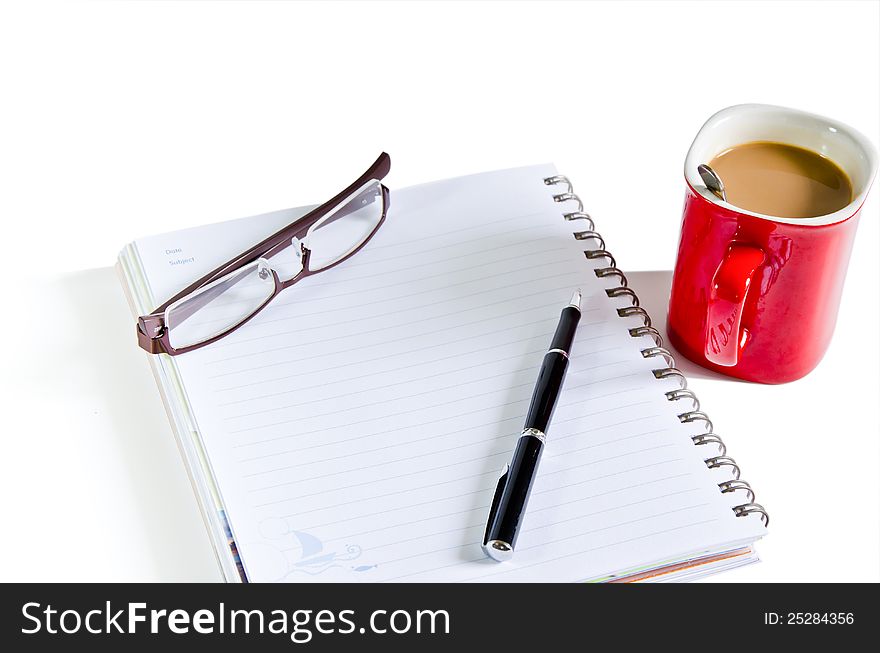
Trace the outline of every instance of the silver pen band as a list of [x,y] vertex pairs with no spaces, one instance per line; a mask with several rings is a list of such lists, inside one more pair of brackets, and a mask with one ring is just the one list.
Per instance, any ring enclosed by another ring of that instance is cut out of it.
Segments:
[[545,443],[546,437],[545,433],[539,429],[533,428],[526,428],[521,432],[521,436],[528,436],[533,437],[539,440],[542,444]]

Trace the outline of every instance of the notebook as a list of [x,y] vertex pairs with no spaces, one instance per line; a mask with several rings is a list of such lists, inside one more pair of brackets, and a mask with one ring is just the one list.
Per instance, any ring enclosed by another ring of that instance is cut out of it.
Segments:
[[[289,288],[250,323],[216,344],[176,357],[148,355],[226,580],[263,582],[554,581],[684,580],[758,560],[752,544],[765,534],[766,515],[684,380],[567,180],[548,164],[474,175],[391,191],[391,207],[385,224],[363,250],[347,262]],[[486,558],[480,545],[495,484],[515,445],[542,358],[563,307],[577,287],[583,293],[581,322],[514,560],[500,564]],[[146,313],[183,287],[307,211],[305,207],[143,238],[124,248],[118,266],[134,315]]]

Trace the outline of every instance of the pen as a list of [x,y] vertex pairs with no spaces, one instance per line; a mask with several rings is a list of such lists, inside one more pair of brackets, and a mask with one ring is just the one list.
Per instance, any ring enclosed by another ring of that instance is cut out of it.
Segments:
[[505,466],[499,479],[490,509],[482,545],[485,553],[496,561],[506,561],[512,557],[534,480],[536,476],[550,421],[562,388],[568,363],[569,354],[581,315],[580,307],[581,293],[576,291],[568,304],[563,310],[549,349],[544,356],[528,410],[523,429],[517,443],[510,463]]

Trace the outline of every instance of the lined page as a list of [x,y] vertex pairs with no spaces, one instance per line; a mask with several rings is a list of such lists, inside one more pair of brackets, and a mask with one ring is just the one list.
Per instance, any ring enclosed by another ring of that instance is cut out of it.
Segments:
[[[629,303],[627,298],[610,299],[604,292],[615,280],[597,278],[592,270],[607,263],[587,260],[564,211],[542,179],[556,173],[552,166],[536,166],[460,178],[394,191],[388,219],[372,241],[350,261],[290,287],[248,325],[218,343],[175,359],[250,581],[569,581],[590,579],[698,555],[753,540],[764,532],[759,520],[732,516],[737,497],[721,494],[716,486],[729,475],[705,467],[706,447],[695,447],[689,436],[700,432],[698,424],[681,424],[676,415],[688,408],[664,397],[676,382],[656,379],[651,370],[664,365],[639,353],[652,341],[628,335],[638,318],[620,318],[614,309]],[[544,456],[514,560],[500,565],[486,558],[479,548],[494,487],[519,434],[540,363],[562,309],[576,287],[584,292],[582,317],[563,394],[550,427]],[[139,258],[156,303],[293,218],[302,211],[282,212],[137,240]]]

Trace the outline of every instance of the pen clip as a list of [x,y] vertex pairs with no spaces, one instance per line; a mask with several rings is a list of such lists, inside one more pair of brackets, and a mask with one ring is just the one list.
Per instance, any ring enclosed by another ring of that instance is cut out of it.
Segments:
[[484,533],[483,546],[487,544],[490,529],[492,528],[506,481],[509,470],[509,463],[506,463],[501,472],[495,491],[488,515],[486,529]]

